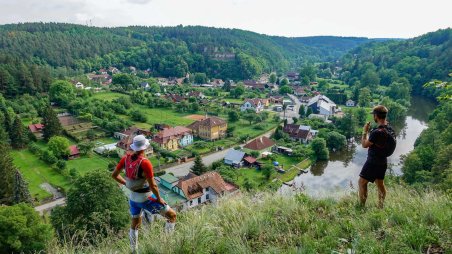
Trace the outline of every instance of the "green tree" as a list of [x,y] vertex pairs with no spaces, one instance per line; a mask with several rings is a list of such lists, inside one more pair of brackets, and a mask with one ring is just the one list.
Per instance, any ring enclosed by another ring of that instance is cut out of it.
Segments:
[[329,158],[329,152],[326,146],[326,142],[325,139],[321,138],[315,138],[311,143],[311,147],[314,152],[315,156],[316,154],[316,159],[320,161],[328,160]]
[[235,97],[233,98],[238,98],[242,95],[244,94],[245,90],[244,86],[242,84],[238,84],[232,91],[231,89],[231,96]]
[[308,107],[306,113],[306,117],[310,117],[308,116],[311,115],[313,112],[311,107]]
[[203,84],[207,83],[207,77],[205,73],[195,73],[194,79],[194,83],[197,84]]
[[271,73],[269,77],[269,82],[273,84],[276,83],[277,77],[275,73]]
[[134,121],[145,123],[147,120],[147,118],[145,114],[141,111],[137,109],[133,109],[135,110],[131,110],[130,113],[131,119]]
[[230,122],[234,122],[238,121],[240,116],[238,112],[234,110],[232,110],[228,112],[228,119]]
[[58,207],[53,210],[50,219],[60,239],[67,237],[71,239],[88,241],[93,243],[100,238],[106,237],[111,234],[115,235],[129,224],[129,217],[127,200],[124,194],[114,181],[112,180],[107,171],[94,170],[81,177],[76,179],[72,188],[68,190],[66,205],[65,207]]
[[28,143],[28,136],[24,127],[18,115],[16,117],[13,123],[12,127],[9,132],[10,136],[11,144],[12,147],[18,149],[26,147]]
[[365,87],[361,89],[360,88],[359,93],[358,102],[359,106],[364,107],[369,107],[370,103],[372,99],[371,92],[371,90]]
[[285,78],[281,80],[280,83],[280,87],[287,86],[289,85],[289,82],[287,78]]
[[303,105],[300,105],[299,110],[299,112],[298,112],[300,116],[300,118],[306,117],[305,116],[306,111],[305,109],[305,105],[301,104]]
[[274,166],[268,165],[266,165],[261,169],[264,176],[267,181],[268,181],[273,178],[274,174],[275,176],[275,171],[273,167]]
[[160,88],[159,84],[154,82],[155,83],[151,83],[149,88],[149,92],[154,93],[159,93],[161,92],[161,88]]
[[309,86],[310,85],[310,81],[309,77],[305,76],[301,79],[301,85],[305,86]]
[[51,240],[53,236],[53,231],[51,225],[44,223],[37,212],[31,207],[25,204],[19,204],[11,206],[0,206],[0,250],[4,253],[32,253],[44,251],[47,249],[47,245]]
[[399,82],[392,82],[389,86],[386,92],[387,95],[394,100],[396,100],[400,99],[409,101],[410,97],[411,89],[409,82],[405,77],[404,79],[400,79]]
[[355,110],[354,114],[356,118],[357,122],[359,126],[363,126],[366,123],[367,117],[369,114],[369,113],[366,109],[362,107],[359,107]]
[[329,149],[332,150],[341,150],[346,144],[346,137],[338,132],[334,131],[330,131],[332,132],[328,132],[326,138],[326,143]]
[[253,180],[248,177],[245,177],[244,181],[243,182],[243,187],[246,189],[244,190],[250,191],[256,188],[256,184]]
[[44,140],[48,141],[51,137],[56,136],[61,134],[63,129],[55,111],[49,106],[48,106],[43,110],[42,115],[43,119],[42,121],[44,126],[43,131],[43,136]]
[[112,82],[114,84],[118,84],[123,86],[127,86],[132,84],[134,83],[134,79],[133,76],[125,73],[119,73],[121,74],[117,74],[113,75]]
[[201,156],[197,155],[196,157],[195,155],[194,165],[190,168],[192,172],[196,174],[196,175],[200,175],[206,172],[207,172],[208,169],[204,164],[202,160]]
[[329,85],[327,81],[325,80],[321,80],[318,84],[318,90],[323,91],[327,91],[329,89]]
[[283,94],[289,94],[293,93],[293,89],[290,86],[286,85],[282,85],[279,90],[280,93]]
[[65,158],[69,155],[70,151],[69,150],[70,143],[68,139],[64,137],[60,136],[55,136],[49,139],[48,145],[49,151],[50,151],[54,154],[53,155],[60,159]]
[[13,160],[10,154],[10,150],[8,146],[0,144],[0,204],[10,205],[20,203],[22,202],[31,203],[31,197],[29,193],[27,184],[18,170],[13,164]]
[[316,81],[317,77],[317,71],[315,67],[311,64],[308,64],[301,69],[300,73],[300,77],[304,77],[303,78],[307,77],[308,80],[313,82]]
[[373,91],[375,91],[378,86],[379,84],[380,86],[380,79],[377,72],[373,70],[370,69],[366,71],[361,78],[361,86],[365,88],[367,88]]
[[349,113],[346,113],[343,117],[338,119],[336,123],[336,125],[338,129],[342,134],[346,136],[347,139],[349,139],[355,135],[356,131],[357,120],[356,119],[353,114]]
[[49,96],[51,101],[55,102],[62,106],[66,106],[71,102],[75,100],[76,92],[75,94],[75,89],[74,87],[70,82],[62,80],[58,80],[58,81],[53,82],[50,87]]

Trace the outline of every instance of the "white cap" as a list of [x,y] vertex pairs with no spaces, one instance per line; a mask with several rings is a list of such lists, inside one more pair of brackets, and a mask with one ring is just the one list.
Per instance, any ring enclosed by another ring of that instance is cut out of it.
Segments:
[[148,139],[143,135],[138,135],[133,138],[133,142],[130,146],[131,149],[136,152],[139,151],[145,150],[149,147],[150,143]]

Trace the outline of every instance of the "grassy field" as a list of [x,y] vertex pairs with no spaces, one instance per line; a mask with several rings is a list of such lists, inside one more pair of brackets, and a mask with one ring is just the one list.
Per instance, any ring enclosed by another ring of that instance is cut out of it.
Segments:
[[46,182],[50,184],[55,187],[57,186],[62,187],[66,190],[70,185],[70,181],[64,176],[52,169],[45,163],[38,158],[28,150],[15,150],[11,152],[14,159],[14,163],[19,169],[28,183],[30,192],[33,198],[35,198],[39,202],[52,197],[52,195],[46,191],[42,189],[39,185]]
[[120,97],[127,96],[127,95],[122,94],[114,92],[97,92],[99,93],[95,93],[90,97],[93,98],[103,100],[111,101],[115,99]]
[[[52,198],[52,195],[39,186],[43,183],[48,183],[54,187],[60,187],[66,190],[71,186],[71,183],[69,177],[62,174],[51,168],[51,166],[42,161],[28,150],[14,150],[12,154],[14,158],[14,163],[19,169],[22,174],[23,174],[29,185],[29,189],[31,194],[37,201],[39,203],[47,199]],[[116,162],[118,160],[104,158],[96,154],[93,154],[89,157],[85,156],[72,160],[67,161],[67,170],[74,168],[82,175],[90,171],[98,169],[107,169],[107,166],[110,161]],[[42,147],[46,145],[39,141],[37,144]]]
[[283,174],[279,174],[278,177],[282,182],[285,182],[293,180],[298,174],[298,173],[300,170],[301,169],[306,169],[310,166],[311,162],[310,160],[303,160],[297,164],[293,164],[290,168],[286,169],[286,172]]
[[88,172],[93,170],[102,169],[102,170],[107,169],[109,162],[116,162],[119,160],[115,159],[111,159],[103,157],[94,153],[89,156],[83,156],[79,158],[72,160],[68,160],[67,163],[67,169],[69,170],[73,168],[74,168],[82,175],[83,175]]
[[[161,233],[164,229],[164,221],[158,220],[140,230],[139,253],[387,253],[406,254],[427,253],[449,253],[452,248],[452,208],[452,200],[449,195],[438,192],[417,190],[395,181],[391,184],[390,179],[386,179],[389,194],[386,199],[385,209],[376,208],[377,191],[374,185],[369,186],[369,198],[366,209],[357,205],[357,194],[354,190],[349,195],[328,199],[314,199],[301,194],[293,196],[284,196],[271,193],[262,193],[258,195],[244,194],[234,195],[221,199],[217,205],[207,205],[179,213],[175,231],[170,235]],[[49,244],[47,252],[51,254],[56,253],[68,254],[77,253],[109,253],[114,252],[125,253],[129,252],[129,244],[128,231],[125,230],[97,246],[75,247],[68,242],[62,245],[56,242]],[[432,252],[432,248],[440,251]]]

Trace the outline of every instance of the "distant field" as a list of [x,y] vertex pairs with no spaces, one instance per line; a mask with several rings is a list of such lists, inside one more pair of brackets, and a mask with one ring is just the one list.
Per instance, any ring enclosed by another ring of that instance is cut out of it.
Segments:
[[[149,108],[145,106],[134,104],[135,106],[146,114],[147,118],[147,124],[151,125],[151,126],[157,123],[164,123],[173,126],[178,126],[176,125],[185,126],[191,124],[193,120],[186,118],[186,116],[192,113],[178,113],[171,109],[153,108]],[[137,125],[141,125],[138,122]]]
[[81,175],[83,175],[88,172],[99,169],[104,170],[106,170],[109,163],[110,162],[115,162],[118,160],[105,158],[93,153],[90,157],[85,156],[72,160],[68,160],[67,163],[67,169],[70,170],[71,168],[75,168]]
[[127,96],[127,95],[122,94],[114,92],[97,92],[99,93],[94,93],[91,98],[95,98],[96,99],[112,101],[113,100],[120,97]]

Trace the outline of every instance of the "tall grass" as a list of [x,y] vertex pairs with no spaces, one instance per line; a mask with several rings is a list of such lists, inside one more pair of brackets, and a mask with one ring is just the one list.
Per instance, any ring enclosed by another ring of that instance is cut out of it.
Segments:
[[[446,253],[452,253],[452,202],[450,196],[432,191],[418,192],[406,186],[390,186],[384,209],[377,209],[376,189],[371,185],[367,207],[363,209],[357,205],[357,197],[353,194],[337,199],[314,199],[301,195],[290,197],[282,197],[276,194],[264,193],[254,194],[243,194],[222,199],[218,204],[205,206],[179,214],[175,232],[168,234],[163,233],[164,221],[158,221],[140,230],[140,253],[427,253],[428,249],[442,250]],[[129,253],[127,232],[115,239],[109,239],[95,247],[78,248],[70,245],[54,245],[49,247],[48,253]]]

